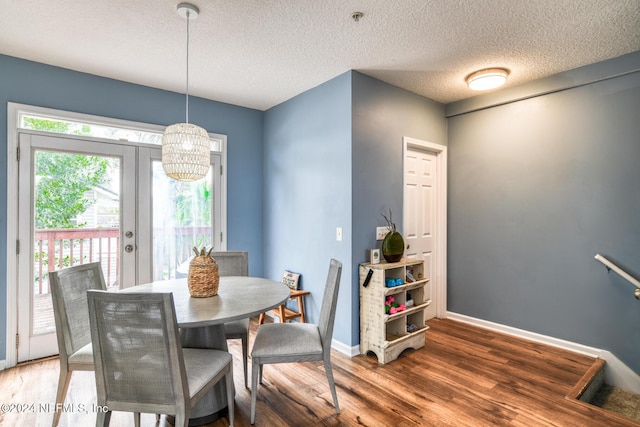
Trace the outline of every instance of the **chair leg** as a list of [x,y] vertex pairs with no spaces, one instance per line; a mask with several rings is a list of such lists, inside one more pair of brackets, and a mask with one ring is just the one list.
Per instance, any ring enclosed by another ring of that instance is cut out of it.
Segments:
[[174,423],[174,427],[188,427],[189,420],[188,416],[183,413],[179,414],[175,415]]
[[248,388],[248,333],[242,336],[242,350],[243,358],[244,376],[245,388]]
[[140,419],[141,415],[139,412],[135,412],[133,413],[134,419],[134,426],[136,427],[140,427]]
[[57,393],[56,396],[56,411],[54,414],[52,426],[55,427],[58,425],[60,417],[62,413],[61,409],[64,403],[66,395],[71,379],[72,371],[65,369],[61,365],[60,370]]
[[[230,366],[229,371],[225,375],[227,394],[228,414],[228,418],[230,427],[234,427],[234,394],[233,387],[234,383],[233,378],[233,373],[232,366]],[[246,376],[246,369],[245,374]]]
[[334,380],[333,376],[331,363],[329,358],[324,359],[324,364],[325,370],[328,380],[336,411],[338,415],[340,412]]
[[252,358],[252,376],[251,399],[251,410],[250,423],[253,424],[255,423],[255,417],[257,396],[258,382],[258,376],[261,371],[261,367],[258,362],[256,358]]
[[303,297],[302,295],[301,295],[297,297],[298,305],[298,309],[300,313],[300,322],[302,323],[306,323],[305,313]]
[[108,427],[110,422],[111,415],[112,411],[101,412],[103,411],[99,411],[97,412],[96,423],[96,427],[102,426],[104,427]]

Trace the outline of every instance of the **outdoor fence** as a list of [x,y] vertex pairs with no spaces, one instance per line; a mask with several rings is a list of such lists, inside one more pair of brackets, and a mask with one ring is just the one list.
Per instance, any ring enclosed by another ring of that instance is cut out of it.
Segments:
[[[49,293],[47,273],[66,267],[100,261],[108,288],[109,287],[119,286],[120,246],[120,228],[81,228],[77,229],[61,229],[35,230],[34,280],[34,295]],[[153,250],[153,280],[163,280],[179,276],[178,268],[193,255],[192,248],[197,245],[210,247],[211,235],[211,226],[193,227],[185,226],[166,229],[155,229],[153,233],[152,252]]]

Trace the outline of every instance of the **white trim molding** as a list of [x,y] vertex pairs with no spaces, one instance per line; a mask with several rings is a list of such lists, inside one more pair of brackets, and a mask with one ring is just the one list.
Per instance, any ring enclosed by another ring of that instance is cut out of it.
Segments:
[[353,346],[349,346],[337,340],[333,339],[332,341],[331,348],[351,358],[360,354],[360,349],[359,345]]
[[606,364],[605,371],[605,383],[635,393],[640,393],[640,376],[609,351],[588,346],[573,342],[520,329],[497,323],[452,312],[447,312],[446,318],[517,337],[570,351],[588,356],[605,360]]
[[[436,249],[435,270],[432,279],[436,297],[434,302],[436,310],[436,316],[444,319],[447,315],[447,178],[448,174],[447,169],[447,148],[446,146],[405,136],[403,139],[403,181],[405,168],[404,164],[406,155],[408,148],[415,148],[431,152],[436,155],[436,163],[437,175],[440,179],[437,182],[436,195],[436,207],[435,243]],[[403,194],[404,192],[404,182],[403,184]]]
[[16,337],[18,329],[17,317],[17,297],[18,257],[16,248],[18,235],[16,224],[18,223],[18,190],[15,185],[18,181],[18,165],[17,158],[18,139],[17,131],[19,127],[19,104],[8,103],[7,108],[7,203],[7,219],[6,228],[7,232],[6,265],[6,311],[6,351],[3,369],[15,366],[17,361]]

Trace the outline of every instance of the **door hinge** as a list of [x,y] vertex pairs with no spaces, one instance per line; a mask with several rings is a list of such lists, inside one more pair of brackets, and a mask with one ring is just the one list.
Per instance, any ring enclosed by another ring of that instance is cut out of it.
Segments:
[[223,240],[223,234],[224,233],[220,232],[220,241],[222,244]]
[[20,157],[21,151],[19,145],[17,148],[17,161],[20,161]]
[[220,174],[222,177],[223,173],[223,165],[220,165]]
[[20,253],[20,240],[16,240],[16,255],[19,255]]
[[16,334],[16,340],[15,338],[16,345],[16,349],[19,348],[19,344],[20,340],[19,338],[20,338],[19,334]]

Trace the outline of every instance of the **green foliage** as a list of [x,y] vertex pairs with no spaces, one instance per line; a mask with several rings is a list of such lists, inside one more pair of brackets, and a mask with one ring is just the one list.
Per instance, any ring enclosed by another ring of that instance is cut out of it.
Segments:
[[190,184],[176,183],[176,187],[184,187],[182,188],[176,188],[176,194],[174,197],[176,207],[175,216],[175,222],[177,226],[195,226],[211,224],[211,213],[212,193],[208,186],[207,180],[202,180],[194,184]]
[[65,228],[73,228],[83,225],[74,223],[75,218],[95,203],[95,199],[87,199],[84,194],[90,190],[109,181],[107,173],[108,160],[100,157],[47,151],[41,151],[36,153],[35,167],[36,171],[35,206],[37,229]]
[[[66,228],[75,228],[82,225],[74,223],[76,217],[88,209],[96,201],[85,197],[86,192],[98,186],[109,182],[110,178],[108,174],[108,159],[95,156],[48,151],[37,151],[35,158],[35,173],[36,177],[35,190],[35,220],[37,229]],[[69,127],[68,123],[43,119],[30,118],[24,117],[24,126],[32,129],[60,133],[68,133]],[[85,134],[90,133],[90,129],[86,126],[73,132],[77,134]]]
[[68,133],[69,123],[62,122],[42,119],[38,119],[31,117],[23,117],[23,125],[25,128],[44,131],[55,133]]
[[52,120],[35,118],[36,117],[23,117],[23,126],[24,128],[56,133],[80,135],[86,136],[91,135],[91,130],[90,126],[85,124],[80,126],[72,123]]

